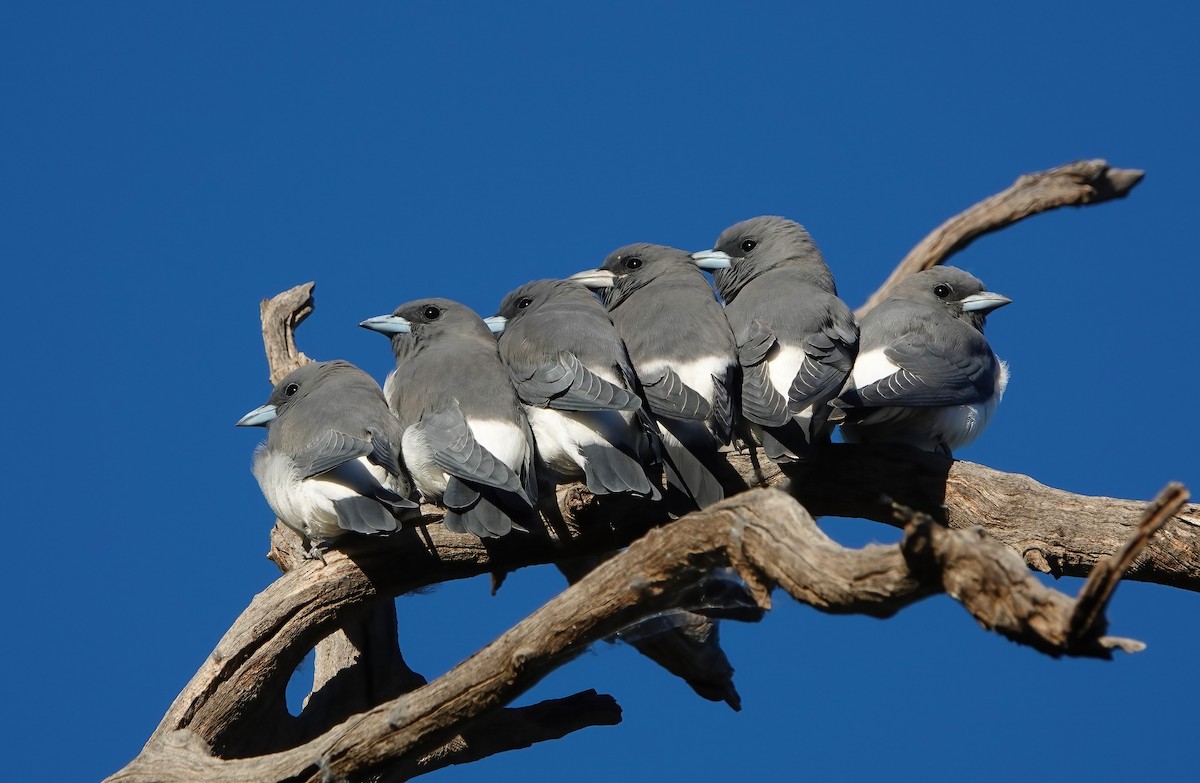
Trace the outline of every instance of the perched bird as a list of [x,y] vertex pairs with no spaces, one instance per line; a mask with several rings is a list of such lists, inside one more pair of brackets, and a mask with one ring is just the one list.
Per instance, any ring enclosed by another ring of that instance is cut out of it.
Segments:
[[779,217],[764,216],[740,222],[722,231],[713,249],[691,255],[700,268],[713,271],[716,288],[725,302],[725,313],[736,338],[741,373],[740,415],[751,424],[751,433],[773,460],[793,459],[806,455],[814,444],[827,441],[833,426],[828,424],[828,402],[839,394],[858,351],[858,328],[852,311],[837,295],[833,276],[808,232],[796,222]]
[[1008,383],[1008,366],[996,357],[982,332],[987,313],[1012,302],[1009,298],[986,290],[978,279],[958,268],[943,266],[913,274],[898,283],[889,296],[865,316],[861,324],[860,351],[845,389],[831,404],[837,409],[830,418],[840,424],[845,441],[855,443],[907,443],[924,450],[947,454],[973,441],[986,426]]
[[268,439],[256,451],[252,468],[268,503],[279,519],[306,539],[314,555],[318,546],[349,531],[367,533],[396,530],[398,521],[418,505],[405,497],[411,490],[399,458],[401,435],[399,423],[388,408],[379,385],[366,373],[344,360],[310,363],[286,375],[275,387],[266,404],[242,416],[236,426],[266,426]]
[[653,460],[657,428],[641,410],[636,377],[625,348],[608,314],[589,289],[574,281],[542,280],[525,284],[504,297],[497,315],[484,320],[498,336],[498,348],[531,424],[540,464],[555,483],[583,478],[593,494],[629,492],[656,498],[660,495],[646,469]]
[[733,417],[731,386],[737,362],[736,345],[725,315],[706,280],[685,251],[641,242],[623,247],[610,254],[600,268],[579,273],[570,278],[601,292],[601,296],[631,358],[652,413],[660,420],[668,461],[667,472],[672,484],[683,487],[702,508],[721,499],[725,493],[713,470],[719,470],[718,448],[730,442]]
[[537,493],[533,466],[534,446],[530,429],[506,370],[499,357],[495,338],[482,319],[465,305],[445,299],[433,298],[405,303],[392,314],[364,320],[359,326],[390,336],[397,367],[387,378],[383,389],[389,405],[400,421],[404,462],[418,490],[426,499],[446,506],[445,526],[453,532],[469,532],[481,537],[501,536],[531,517]]

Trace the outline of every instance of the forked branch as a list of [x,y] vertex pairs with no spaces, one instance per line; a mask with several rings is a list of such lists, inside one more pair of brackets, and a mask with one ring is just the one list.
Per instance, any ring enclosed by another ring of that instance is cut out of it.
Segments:
[[[1018,556],[978,531],[953,531],[922,515],[912,515],[902,544],[847,550],[826,537],[805,510],[789,496],[773,490],[753,490],[654,530],[600,566],[478,653],[433,682],[376,707],[299,747],[250,759],[196,759],[197,746],[165,737],[111,780],[131,781],[156,780],[361,780],[380,774],[391,780],[407,779],[404,764],[447,746],[464,722],[490,714],[597,641],[654,613],[675,608],[703,576],[715,568],[733,567],[765,609],[770,606],[770,591],[777,585],[794,598],[824,611],[886,617],[925,597],[947,589],[984,625],[1050,654],[1108,658],[1113,648],[1136,649],[1135,643],[1099,635],[1101,622],[1079,637],[1071,633],[1076,602],[1032,579]],[[353,562],[335,552],[328,565],[312,572],[333,592]]]

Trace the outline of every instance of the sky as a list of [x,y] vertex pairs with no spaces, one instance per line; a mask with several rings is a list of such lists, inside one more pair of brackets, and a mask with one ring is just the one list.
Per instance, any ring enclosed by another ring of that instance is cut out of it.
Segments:
[[[958,456],[1078,493],[1147,499],[1172,478],[1200,488],[1194,449],[1200,429],[1189,405],[1198,387],[1193,221],[1200,196],[1198,7],[1185,3],[826,4],[604,3],[67,3],[9,0],[0,6],[0,255],[7,270],[0,324],[9,369],[0,391],[22,459],[8,461],[9,559],[0,577],[9,600],[0,697],[10,713],[7,768],[12,779],[97,780],[127,764],[238,613],[279,575],[265,556],[272,517],[248,468],[261,433],[232,427],[269,394],[257,303],[295,284],[316,280],[316,312],[299,330],[300,349],[316,359],[348,358],[382,381],[393,360],[385,340],[355,325],[417,296],[450,296],[488,316],[517,284],[594,267],[615,247],[640,240],[704,250],[726,225],[759,214],[783,214],[808,226],[852,307],[861,304],[911,246],[944,220],[1027,173],[1090,157],[1148,173],[1126,200],[1041,215],[975,243],[954,260],[1015,302],[989,318],[988,337],[1013,377],[988,431]],[[1200,595],[1128,582],[1110,606],[1111,633],[1145,640],[1147,651],[1108,662],[1052,660],[985,632],[951,599],[935,596],[887,621],[822,615],[783,596],[761,624],[722,626],[745,709],[707,703],[626,646],[601,643],[517,700],[518,705],[594,687],[622,703],[625,722],[429,776],[435,781],[534,779],[567,772],[576,783],[669,775],[987,781],[1070,772],[1071,777],[1177,779],[1194,776],[1192,693]],[[401,645],[411,665],[429,678],[441,674],[561,590],[561,576],[546,566],[515,573],[494,599],[481,579],[398,600]],[[894,530],[861,521],[823,520],[822,527],[846,544],[896,541]],[[1064,578],[1056,586],[1073,595],[1082,582]]]

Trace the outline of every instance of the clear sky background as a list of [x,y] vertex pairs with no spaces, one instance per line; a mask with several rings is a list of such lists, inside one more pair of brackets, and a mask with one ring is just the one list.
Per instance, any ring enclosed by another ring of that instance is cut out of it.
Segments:
[[[449,295],[488,315],[518,283],[588,269],[619,245],[639,240],[706,249],[724,226],[757,214],[785,214],[811,229],[851,306],[860,304],[905,252],[940,222],[1026,173],[1089,157],[1148,172],[1128,200],[1044,215],[979,241],[955,260],[1015,302],[989,319],[989,338],[1014,375],[989,431],[959,456],[1076,492],[1148,499],[1170,478],[1199,487],[1196,336],[1200,14],[1190,3],[823,4],[599,3],[484,4],[380,3],[56,3],[9,0],[0,6],[0,245],[8,448],[3,705],[8,779],[96,780],[128,762],[240,610],[278,575],[265,556],[272,517],[248,469],[260,433],[232,426],[269,393],[258,321],[259,299],[315,279],[317,312],[299,331],[300,348],[314,358],[347,358],[382,380],[392,361],[386,342],[355,324],[420,295]],[[954,601],[937,596],[887,621],[821,615],[782,596],[762,624],[723,627],[745,710],[705,702],[627,647],[603,644],[547,679],[520,704],[595,687],[623,704],[625,722],[432,776],[436,780],[727,778],[1015,780],[1024,777],[1187,779],[1194,775],[1198,595],[1129,582],[1111,605],[1112,632],[1146,640],[1148,651],[1109,662],[1051,660],[982,631]],[[481,579],[398,600],[402,646],[415,670],[436,677],[562,588],[553,568],[518,572],[493,599]],[[845,542],[896,540],[884,526],[829,520],[824,527]]]

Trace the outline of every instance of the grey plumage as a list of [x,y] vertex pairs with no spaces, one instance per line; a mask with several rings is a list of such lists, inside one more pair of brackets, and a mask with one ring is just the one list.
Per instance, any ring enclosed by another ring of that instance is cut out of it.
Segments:
[[978,279],[960,269],[944,266],[916,273],[898,283],[889,296],[862,319],[860,352],[845,389],[833,405],[838,409],[831,418],[841,423],[843,438],[849,442],[904,443],[947,454],[975,439],[988,422],[1008,383],[1008,367],[995,356],[982,332],[986,314],[1012,300],[986,290]]
[[499,355],[494,338],[481,318],[465,306],[447,299],[434,298],[412,301],[397,308],[393,314],[369,319],[359,325],[389,335],[398,367],[386,379],[384,390],[388,403],[400,422],[405,463],[423,497],[446,506],[445,524],[449,530],[487,537],[503,535],[531,516],[537,493],[533,469],[534,451],[530,429]]
[[733,417],[731,385],[736,364],[736,348],[730,327],[712,290],[686,252],[665,246],[642,243],[622,247],[610,254],[599,269],[577,274],[573,278],[598,290],[629,353],[652,412],[659,419],[669,460],[668,476],[676,486],[683,485],[702,507],[723,498],[723,489],[713,472],[717,467],[717,450],[730,440]]
[[540,465],[552,480],[559,482],[583,478],[593,493],[632,492],[657,498],[659,494],[646,470],[654,458],[658,430],[642,409],[633,368],[609,314],[586,287],[572,281],[540,280],[519,287],[504,298],[495,317],[486,320],[499,335],[499,351],[527,413],[533,431]]
[[838,298],[833,276],[808,232],[799,223],[779,217],[765,216],[742,221],[722,231],[712,250],[693,254],[695,263],[714,272],[714,282],[725,303],[725,312],[735,336],[741,368],[741,412],[755,439],[760,439],[771,459],[790,459],[807,455],[815,443],[827,442],[832,428],[828,423],[828,402],[838,394],[849,372],[858,348],[858,329],[852,311]]
[[399,457],[401,434],[398,422],[388,409],[379,385],[366,374],[346,361],[311,362],[289,374],[275,387],[267,403],[243,416],[238,426],[267,426],[267,441],[255,452],[253,471],[274,514],[314,546],[334,539],[347,531],[366,533],[396,530],[398,520],[418,505],[405,497],[411,491]]

